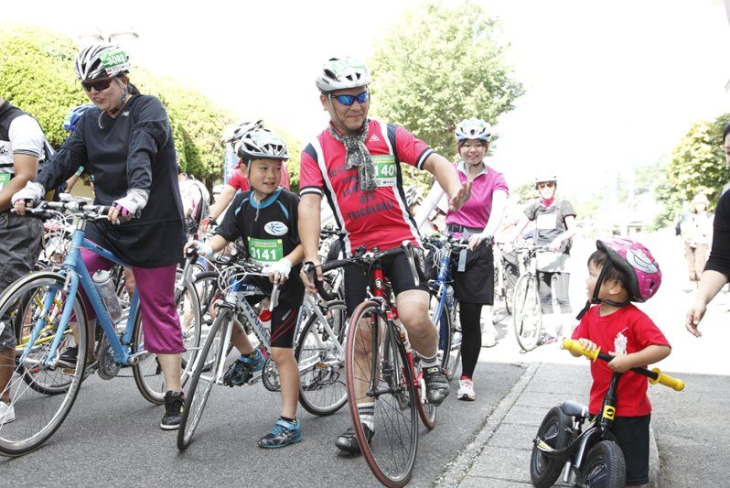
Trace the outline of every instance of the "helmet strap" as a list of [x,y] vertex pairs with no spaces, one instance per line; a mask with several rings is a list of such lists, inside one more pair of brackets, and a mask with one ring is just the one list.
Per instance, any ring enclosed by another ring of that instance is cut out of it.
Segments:
[[107,111],[107,114],[111,117],[116,117],[126,103],[128,94],[129,96],[129,90],[128,85],[124,85],[117,77],[113,78],[119,82],[119,83],[123,85],[123,91],[117,104],[113,109]]
[[609,258],[602,268],[596,281],[593,292],[593,296],[588,300],[583,308],[576,317],[577,320],[580,320],[593,304],[605,303],[608,305],[616,307],[620,307],[630,304],[630,300],[622,302],[617,302],[605,299],[600,299],[598,296],[601,287],[608,271],[613,265]]

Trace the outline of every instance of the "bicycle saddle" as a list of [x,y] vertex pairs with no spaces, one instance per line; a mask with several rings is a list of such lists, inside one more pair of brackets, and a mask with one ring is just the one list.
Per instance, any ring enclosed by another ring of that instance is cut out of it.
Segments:
[[572,417],[587,418],[589,415],[587,407],[576,402],[570,401],[565,401],[560,406],[561,411],[565,414]]

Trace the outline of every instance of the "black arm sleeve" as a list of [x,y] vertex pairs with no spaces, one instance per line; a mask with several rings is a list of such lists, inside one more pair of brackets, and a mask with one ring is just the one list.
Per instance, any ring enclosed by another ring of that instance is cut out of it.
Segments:
[[129,149],[127,159],[127,174],[128,188],[140,189],[149,191],[152,183],[151,178],[152,172],[151,165],[154,157],[171,136],[170,124],[166,113],[159,99],[152,97],[145,97],[144,103],[140,109],[134,126],[131,131],[129,142]]
[[79,124],[59,149],[43,167],[34,181],[41,184],[47,192],[56,188],[74,174],[82,166],[86,163],[88,159],[84,139],[84,131],[83,124]]
[[721,196],[720,201],[717,207],[714,222],[712,249],[707,263],[705,269],[720,272],[730,279],[730,191],[728,191]]

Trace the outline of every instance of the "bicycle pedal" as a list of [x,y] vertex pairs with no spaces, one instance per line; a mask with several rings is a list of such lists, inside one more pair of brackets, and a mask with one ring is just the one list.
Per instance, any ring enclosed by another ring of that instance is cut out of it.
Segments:
[[250,379],[245,382],[245,384],[252,385],[256,384],[262,380],[262,373],[261,371],[257,371],[252,375]]

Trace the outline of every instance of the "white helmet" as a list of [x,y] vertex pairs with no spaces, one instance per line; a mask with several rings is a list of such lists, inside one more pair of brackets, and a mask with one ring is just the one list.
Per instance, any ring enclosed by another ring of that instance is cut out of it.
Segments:
[[75,61],[75,72],[79,80],[83,81],[101,78],[111,78],[118,75],[128,73],[130,69],[129,57],[125,51],[115,46],[103,44],[95,44],[87,47],[81,50],[78,54]]
[[221,144],[232,143],[236,142],[242,138],[245,133],[255,129],[261,129],[265,126],[263,120],[259,120],[254,122],[249,122],[245,121],[241,122],[230,131],[225,132],[221,140]]
[[284,160],[289,159],[288,149],[285,141],[277,134],[269,130],[260,128],[246,132],[241,138],[238,145],[237,152],[238,156],[243,160],[248,161],[252,159],[266,158]]
[[371,77],[369,69],[363,62],[353,58],[331,58],[325,63],[316,79],[316,85],[321,92],[326,94],[338,90],[367,86],[371,83]]
[[535,177],[534,182],[536,187],[539,183],[548,182],[555,182],[556,185],[558,181],[557,175],[553,171],[547,170],[540,173]]
[[458,123],[455,131],[455,135],[458,142],[476,139],[488,142],[492,134],[492,126],[483,120],[472,117],[469,119],[465,119]]

